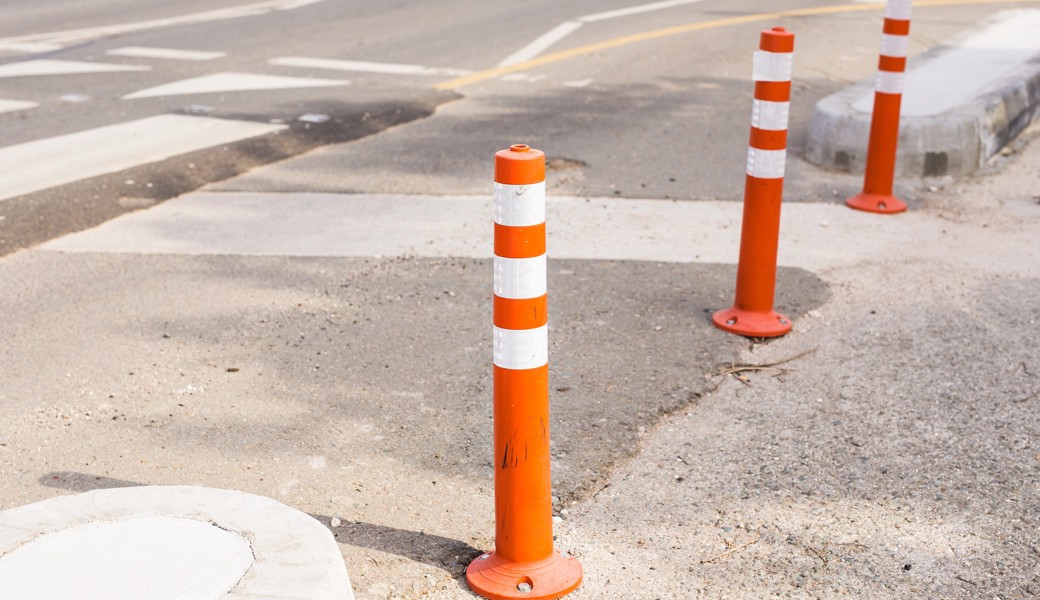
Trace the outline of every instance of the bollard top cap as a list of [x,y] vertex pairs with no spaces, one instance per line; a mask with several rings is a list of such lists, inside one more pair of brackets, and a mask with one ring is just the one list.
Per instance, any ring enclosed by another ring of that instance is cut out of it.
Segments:
[[542,151],[532,148],[526,144],[514,144],[508,149],[499,151],[495,155],[495,171],[494,180],[498,183],[513,185],[527,185],[543,182],[545,178],[545,156]]
[[760,49],[764,51],[780,53],[790,53],[794,51],[794,34],[781,27],[772,27],[772,28],[761,32],[760,43]]

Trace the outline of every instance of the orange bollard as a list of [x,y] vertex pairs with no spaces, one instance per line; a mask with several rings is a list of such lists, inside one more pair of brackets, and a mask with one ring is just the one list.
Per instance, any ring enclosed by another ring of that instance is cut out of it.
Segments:
[[578,560],[553,548],[550,459],[545,208],[545,158],[542,152],[519,143],[495,154],[494,274],[493,343],[495,509],[496,521],[495,551],[478,556],[468,567],[466,577],[471,590],[489,599],[553,599],[569,594],[581,583],[583,572]]
[[747,163],[743,218],[735,302],[731,308],[713,314],[713,323],[722,330],[750,337],[777,337],[791,330],[791,320],[773,310],[783,181],[786,158],[786,144],[794,44],[794,35],[779,27],[761,32],[760,50],[755,53],[753,76],[755,84],[751,131]]
[[903,212],[907,207],[906,203],[894,196],[893,185],[898,142],[901,99],[904,86],[906,61],[911,12],[911,0],[887,0],[873,109],[865,169],[864,184],[862,193],[845,201],[848,207],[864,211],[889,214]]

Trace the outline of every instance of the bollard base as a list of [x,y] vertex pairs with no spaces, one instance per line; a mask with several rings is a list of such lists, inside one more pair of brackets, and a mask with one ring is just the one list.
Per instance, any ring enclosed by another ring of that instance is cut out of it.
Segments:
[[863,193],[846,200],[846,205],[851,208],[864,211],[882,214],[893,214],[902,212],[907,209],[907,204],[891,195],[883,195]]
[[714,325],[721,330],[748,337],[776,337],[784,335],[790,331],[792,326],[789,318],[774,311],[762,312],[742,310],[736,307],[732,307],[728,309],[717,311],[712,318]]
[[466,579],[471,589],[477,594],[491,600],[519,599],[534,600],[549,600],[563,597],[578,587],[582,580],[583,573],[581,565],[575,558],[563,553],[555,552],[545,560],[528,563],[518,563],[502,559],[498,554],[491,552],[477,557],[467,568]]

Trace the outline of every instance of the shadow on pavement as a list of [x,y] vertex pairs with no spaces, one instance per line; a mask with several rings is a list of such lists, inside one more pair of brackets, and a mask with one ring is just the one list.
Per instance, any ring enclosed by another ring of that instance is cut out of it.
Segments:
[[332,516],[312,514],[312,516],[328,528],[339,542],[397,555],[415,561],[443,570],[454,577],[465,570],[470,561],[482,551],[462,541],[435,535],[369,523],[346,521],[335,527],[331,526]]
[[[441,569],[454,576],[464,571],[469,562],[482,551],[462,541],[430,534],[368,523],[347,521],[336,527],[331,526],[332,516],[311,514],[311,516],[327,527],[337,540],[347,544],[393,554]],[[81,493],[99,489],[142,486],[142,483],[71,471],[52,471],[40,476],[37,481],[43,486]]]
[[62,489],[77,492],[85,492],[94,490],[127,487],[135,487],[145,485],[141,483],[70,471],[53,471],[42,475],[38,480],[40,484],[46,487]]

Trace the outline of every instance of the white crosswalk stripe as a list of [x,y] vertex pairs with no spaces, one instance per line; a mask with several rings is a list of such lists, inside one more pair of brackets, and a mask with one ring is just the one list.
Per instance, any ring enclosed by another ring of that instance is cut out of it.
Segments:
[[173,60],[206,61],[224,57],[227,53],[216,51],[207,51],[185,50],[166,48],[159,48],[131,46],[108,50],[106,54],[114,56],[119,56]]
[[325,1],[323,0],[269,0],[261,2],[215,9],[172,17],[52,32],[5,38],[0,38],[0,49],[20,49],[30,52],[43,52],[57,50],[69,45],[103,38],[111,36],[170,27],[242,18],[266,14],[273,11],[288,11]]
[[133,99],[166,96],[228,92],[325,87],[348,85],[349,81],[311,78],[303,78],[228,72],[207,75],[173,82],[127,94],[123,99]]
[[471,71],[459,69],[428,67],[418,65],[344,60],[291,56],[275,58],[269,61],[272,65],[304,68],[377,73],[399,75],[454,76],[469,75]]
[[25,101],[0,99],[0,113],[29,109],[38,106],[38,103]]
[[287,126],[270,124],[180,115],[161,115],[0,148],[0,201],[88,178],[116,172],[190,152],[283,130]]
[[138,65],[125,65],[95,62],[37,59],[0,65],[0,78],[59,75],[85,74],[136,71],[146,71],[152,68],[148,66]]

